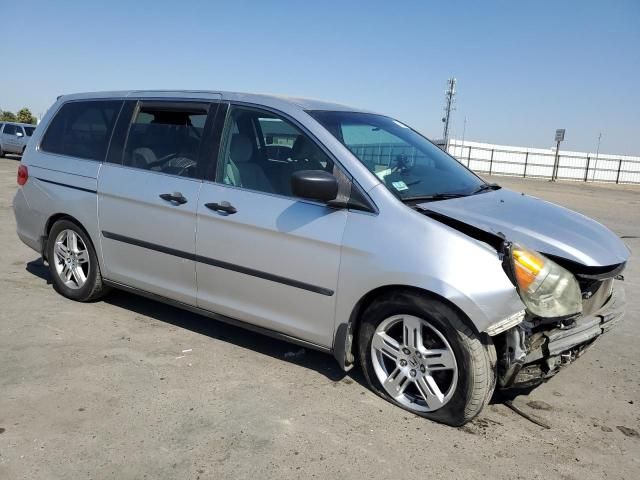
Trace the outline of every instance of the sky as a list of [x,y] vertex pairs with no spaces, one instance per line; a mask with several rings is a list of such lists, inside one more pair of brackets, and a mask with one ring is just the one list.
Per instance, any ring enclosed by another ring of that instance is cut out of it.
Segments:
[[418,129],[430,138],[441,138],[446,79],[455,75],[459,86],[451,128],[453,135],[471,140],[551,149],[556,128],[566,128],[564,150],[594,151],[601,132],[601,153],[640,155],[640,0],[525,1],[331,1],[163,1],[17,1],[0,0],[0,18],[4,19],[1,36],[0,109],[15,111],[26,106],[39,116],[62,94],[86,91],[140,89],[202,89],[284,94],[334,101],[390,115]]

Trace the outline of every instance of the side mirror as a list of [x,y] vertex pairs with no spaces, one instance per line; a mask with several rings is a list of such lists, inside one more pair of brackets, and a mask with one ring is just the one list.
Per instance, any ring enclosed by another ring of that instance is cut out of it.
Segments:
[[329,202],[336,199],[338,192],[338,182],[334,175],[322,170],[302,170],[293,173],[291,181],[292,192],[295,196],[325,202]]
[[25,135],[21,132],[16,132],[16,136],[19,137],[19,138],[24,136]]

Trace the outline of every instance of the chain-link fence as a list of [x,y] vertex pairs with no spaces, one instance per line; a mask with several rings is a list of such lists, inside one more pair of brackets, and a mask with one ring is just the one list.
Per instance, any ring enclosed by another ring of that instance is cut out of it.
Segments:
[[[527,177],[552,178],[557,154],[553,151],[545,151],[541,149],[530,149],[519,147],[511,147],[487,144],[481,144],[477,142],[461,142],[452,138],[447,146],[447,151],[460,162],[476,172],[483,174]],[[568,152],[559,150],[556,179],[589,182],[610,182],[632,184],[640,184],[640,157],[622,156],[576,152]]]

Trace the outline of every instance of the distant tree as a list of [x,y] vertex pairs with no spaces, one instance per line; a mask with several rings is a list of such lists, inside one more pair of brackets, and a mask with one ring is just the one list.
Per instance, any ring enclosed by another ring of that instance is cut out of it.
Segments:
[[5,121],[16,121],[16,116],[13,112],[7,111],[2,111],[0,116],[0,120]]
[[26,108],[23,108],[17,113],[16,118],[17,122],[31,124],[35,124],[36,120],[33,116],[29,109],[25,107]]

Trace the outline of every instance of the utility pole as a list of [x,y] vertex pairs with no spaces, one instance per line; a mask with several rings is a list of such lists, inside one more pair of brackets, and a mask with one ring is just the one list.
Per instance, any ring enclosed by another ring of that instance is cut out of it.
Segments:
[[447,89],[445,92],[445,116],[441,119],[444,124],[443,139],[445,147],[445,152],[448,148],[449,130],[451,112],[456,109],[454,105],[456,90],[456,80],[453,76],[447,80]]
[[467,121],[467,117],[465,115],[463,124],[462,143],[460,152],[460,156],[462,157],[464,153],[463,151],[464,147],[465,138]]
[[593,181],[595,178],[595,176],[597,168],[597,163],[599,155],[600,143],[601,145],[602,132],[599,132],[597,146],[596,155],[593,172],[592,179]]

